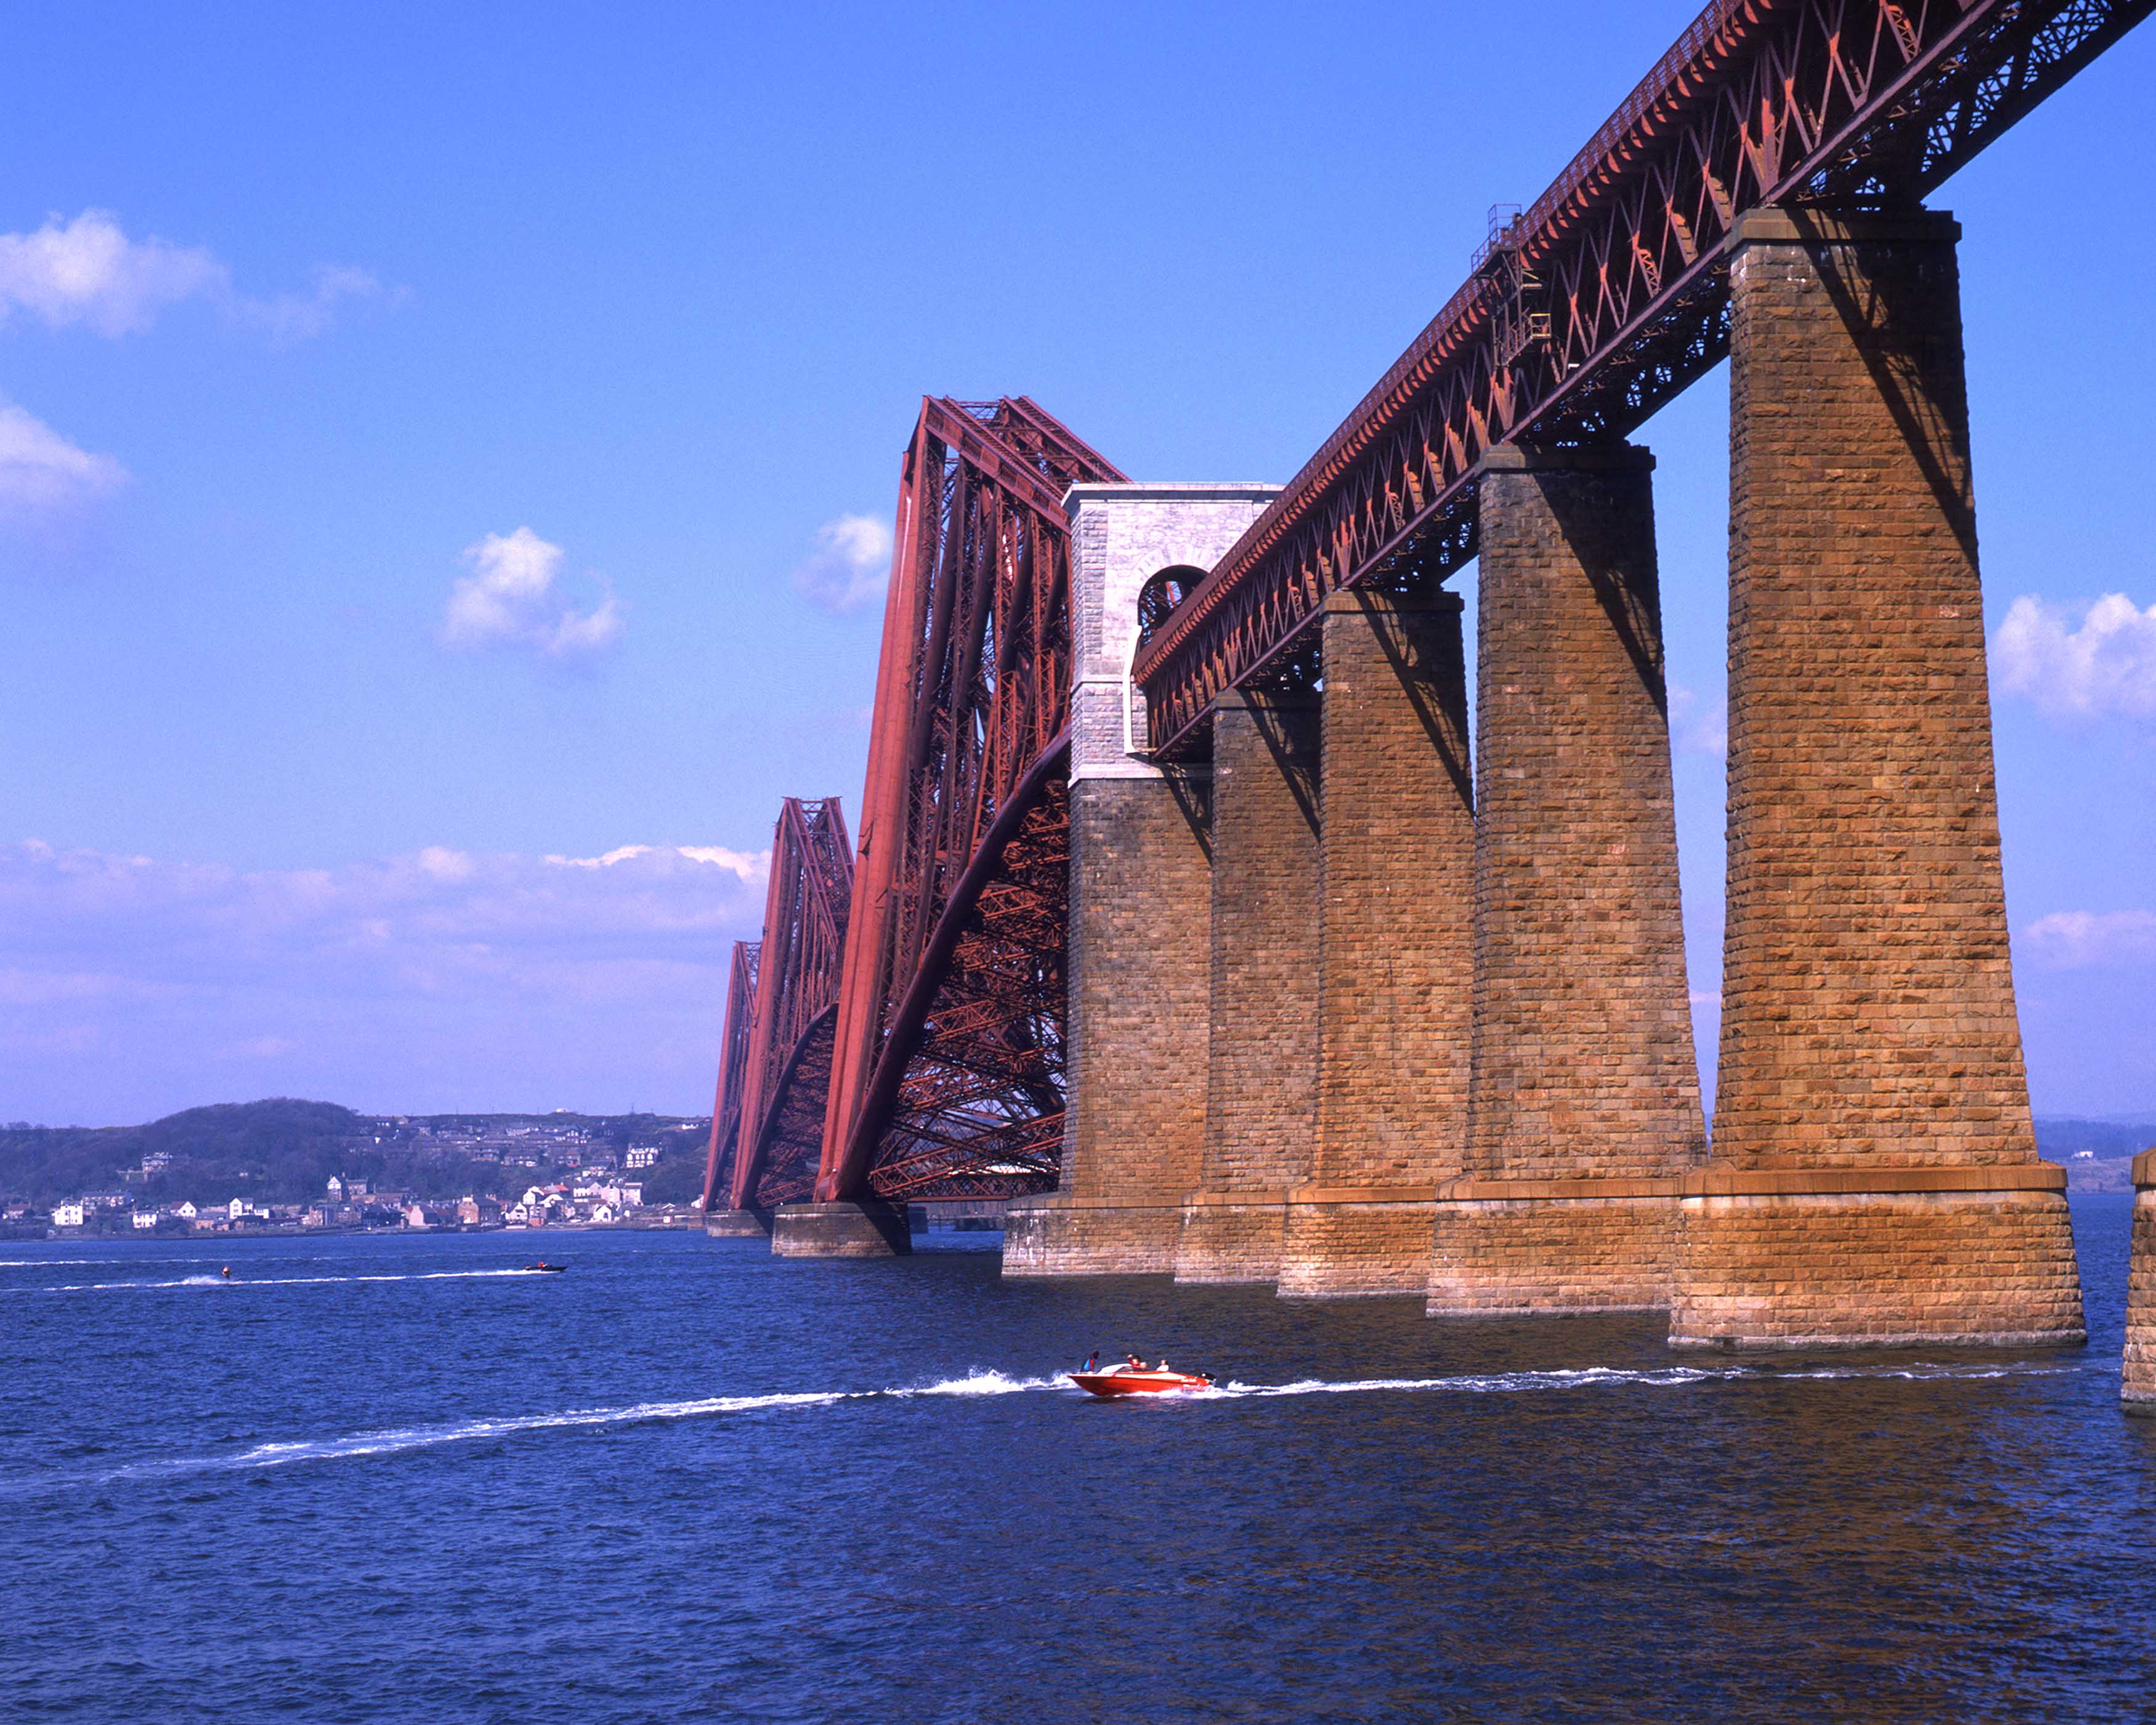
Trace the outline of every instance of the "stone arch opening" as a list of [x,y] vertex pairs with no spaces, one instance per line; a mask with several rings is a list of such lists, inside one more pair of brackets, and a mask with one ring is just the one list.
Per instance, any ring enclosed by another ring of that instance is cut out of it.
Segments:
[[1139,592],[1137,607],[1139,648],[1143,649],[1170,616],[1205,577],[1207,571],[1189,565],[1172,565],[1149,576]]

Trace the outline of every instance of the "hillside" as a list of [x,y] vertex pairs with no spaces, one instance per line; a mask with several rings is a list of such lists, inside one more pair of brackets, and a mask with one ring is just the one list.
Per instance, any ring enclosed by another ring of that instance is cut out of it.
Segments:
[[41,1206],[88,1191],[125,1189],[142,1203],[222,1203],[237,1196],[263,1203],[298,1203],[321,1197],[331,1175],[365,1180],[377,1190],[407,1190],[424,1199],[516,1191],[545,1175],[596,1162],[613,1166],[634,1144],[655,1148],[660,1157],[640,1173],[650,1203],[686,1201],[700,1190],[706,1123],[678,1117],[491,1114],[374,1117],[324,1102],[276,1098],[188,1109],[141,1126],[96,1129],[33,1127],[19,1122],[0,1129],[0,1195],[25,1198]]

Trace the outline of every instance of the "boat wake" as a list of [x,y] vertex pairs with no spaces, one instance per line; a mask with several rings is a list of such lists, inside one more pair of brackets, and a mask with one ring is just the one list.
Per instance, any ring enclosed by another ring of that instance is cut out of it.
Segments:
[[215,1274],[198,1273],[172,1279],[117,1281],[0,1289],[0,1293],[23,1294],[153,1290],[204,1287],[226,1287],[234,1289],[532,1277],[552,1273],[531,1267],[501,1268],[423,1272],[387,1272],[311,1277],[236,1277],[228,1279]]
[[551,1431],[603,1428],[829,1407],[837,1405],[1060,1391],[1096,1407],[1164,1409],[1240,1400],[1332,1394],[1512,1394],[1610,1388],[1678,1388],[1706,1384],[1768,1384],[1831,1379],[1971,1380],[2070,1375],[2090,1368],[2036,1361],[1809,1365],[1738,1364],[1632,1369],[1604,1367],[1341,1380],[1306,1379],[1270,1385],[1231,1380],[1207,1390],[1095,1403],[1062,1374],[1017,1377],[988,1370],[923,1384],[864,1390],[800,1391],[660,1400],[377,1430],[319,1438],[264,1442],[223,1455],[168,1458],[89,1473],[54,1474],[0,1484],[0,1496],[34,1496],[118,1483],[147,1482],[192,1475],[250,1472],[300,1464],[376,1456]]
[[1471,1394],[1518,1393],[1595,1387],[1675,1388],[1710,1383],[1762,1383],[1835,1379],[1959,1380],[2071,1374],[2084,1368],[2034,1362],[1919,1363],[1803,1366],[1755,1364],[1632,1369],[1597,1367],[1463,1374],[1419,1379],[1303,1379],[1280,1385],[1252,1385],[1233,1380],[1173,1398],[1147,1398],[1147,1402],[1353,1393],[1445,1391]]

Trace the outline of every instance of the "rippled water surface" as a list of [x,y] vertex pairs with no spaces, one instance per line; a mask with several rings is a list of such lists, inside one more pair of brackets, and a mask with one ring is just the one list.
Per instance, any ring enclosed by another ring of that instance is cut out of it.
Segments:
[[[948,1248],[886,1263],[778,1263],[759,1244],[645,1233],[547,1239],[567,1275],[527,1274],[528,1236],[0,1246],[0,1707],[21,1717],[84,1720],[916,1720],[1920,1719],[2155,1717],[2156,1423],[2125,1420],[2116,1405],[2128,1200],[2075,1202],[2093,1340],[2087,1350],[1975,1356],[1946,1350],[1752,1359],[1671,1354],[1653,1318],[1433,1323],[1409,1300],[1286,1305],[1259,1291],[1177,1290],[1163,1278],[1004,1283],[993,1252]],[[1096,1404],[1058,1377],[1094,1346],[1211,1369],[1222,1388],[1166,1403]]]

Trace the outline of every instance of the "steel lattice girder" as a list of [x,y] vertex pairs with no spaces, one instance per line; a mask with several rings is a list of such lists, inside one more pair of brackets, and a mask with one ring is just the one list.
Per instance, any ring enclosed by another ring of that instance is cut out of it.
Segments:
[[734,944],[721,1045],[721,1057],[700,1209],[710,1211],[715,1195],[725,1193],[730,1186],[751,1037],[760,942],[739,941]]
[[1330,591],[1368,580],[1399,583],[1440,581],[1476,553],[1476,466],[1488,445],[1517,439],[1563,445],[1620,438],[1723,358],[1728,344],[1726,238],[1744,211],[1784,202],[1854,207],[1914,203],[2150,13],[2155,0],[1715,0],[1530,209],[1493,233],[1466,284],[1138,655],[1133,674],[1145,688],[1150,735],[1160,755],[1184,753],[1199,742],[1213,698],[1295,649]]
[[785,799],[774,831],[762,939],[737,947],[704,1200],[706,1210],[721,1200],[734,1209],[807,1196],[814,1180],[832,1015],[850,903],[854,857],[839,799]]
[[854,917],[848,931],[816,1193],[820,1200],[1040,1190],[1055,1185],[1055,1159],[1040,1147],[1060,1136],[1065,881],[1054,857],[1068,855],[1062,788],[1071,679],[1069,545],[1063,495],[1073,482],[1119,483],[1125,476],[1025,397],[982,403],[927,399],[905,456],[870,743]]

